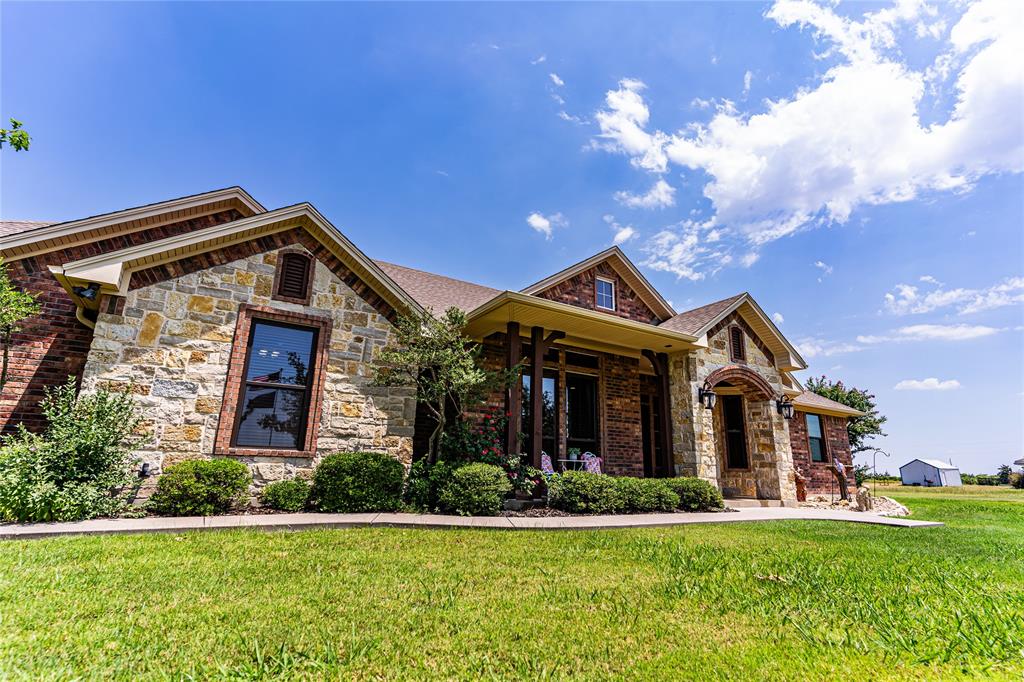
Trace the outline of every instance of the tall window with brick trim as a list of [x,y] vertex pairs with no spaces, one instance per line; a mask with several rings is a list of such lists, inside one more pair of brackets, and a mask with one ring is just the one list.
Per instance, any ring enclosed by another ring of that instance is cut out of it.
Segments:
[[292,299],[307,299],[309,295],[309,288],[311,276],[311,260],[303,253],[283,253],[280,259],[276,294],[281,297]]
[[806,414],[806,419],[809,445],[809,449],[812,461],[817,462],[827,462],[827,451],[823,431],[823,427],[820,416],[815,414]]
[[318,329],[263,320],[254,320],[251,326],[233,444],[237,447],[302,450],[304,446],[314,367]]
[[734,326],[729,328],[729,334],[730,356],[732,360],[741,362],[745,361],[744,335],[742,330],[739,326]]

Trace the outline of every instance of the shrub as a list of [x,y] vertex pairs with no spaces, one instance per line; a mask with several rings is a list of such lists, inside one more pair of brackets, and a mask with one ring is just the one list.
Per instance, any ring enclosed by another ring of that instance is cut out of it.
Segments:
[[394,511],[400,507],[403,489],[404,467],[398,460],[388,454],[371,452],[348,452],[325,456],[314,471],[310,499],[311,504],[320,511],[348,513]]
[[407,504],[417,510],[430,513],[439,510],[439,497],[441,491],[450,479],[453,472],[465,464],[446,461],[438,461],[431,465],[424,458],[416,461],[411,465],[406,483],[404,498]]
[[673,511],[679,503],[679,497],[666,482],[667,479],[620,477],[614,479],[619,505],[618,511],[625,513],[668,512]]
[[719,509],[724,507],[723,497],[719,489],[712,484],[702,479],[690,477],[664,479],[666,483],[679,497],[679,509],[692,512]]
[[513,488],[505,471],[499,466],[483,463],[475,463],[463,466],[454,470],[440,491],[439,504],[442,510],[451,513],[468,516],[494,516],[500,512],[504,499]]
[[137,462],[132,452],[142,441],[133,435],[140,423],[132,397],[127,393],[117,393],[101,390],[91,394],[77,395],[74,380],[70,378],[66,384],[47,390],[40,407],[49,424],[41,435],[31,434],[22,426],[0,446],[0,518],[19,522],[38,521],[75,520],[120,514],[126,509],[137,490],[138,480],[132,472]]
[[619,494],[614,477],[606,475],[573,471],[552,477],[548,483],[549,501],[550,506],[570,513],[583,514],[607,514],[616,513],[620,507]]
[[157,487],[148,504],[150,510],[156,513],[171,516],[205,516],[227,512],[246,498],[252,477],[247,466],[237,460],[216,459],[212,460],[188,460],[168,467],[157,483]]
[[1024,472],[1011,475],[1011,485],[1016,489],[1024,489]]
[[278,481],[267,484],[260,492],[260,499],[263,505],[276,510],[295,512],[303,510],[306,506],[310,488],[308,481],[302,478],[294,478],[294,479]]

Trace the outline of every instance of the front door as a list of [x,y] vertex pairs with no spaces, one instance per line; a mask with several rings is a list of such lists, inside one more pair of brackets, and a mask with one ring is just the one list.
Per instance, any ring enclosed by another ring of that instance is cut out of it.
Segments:
[[641,424],[642,448],[644,459],[644,477],[668,476],[668,469],[662,449],[661,426],[661,399],[657,396],[645,393],[641,395]]
[[727,469],[749,469],[749,464],[743,414],[743,397],[734,395],[719,396],[722,405],[726,438]]

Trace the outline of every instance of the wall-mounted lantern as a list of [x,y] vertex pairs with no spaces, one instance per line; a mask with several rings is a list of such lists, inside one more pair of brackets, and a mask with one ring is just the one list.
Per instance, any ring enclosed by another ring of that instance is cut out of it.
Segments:
[[86,300],[93,301],[95,300],[101,286],[97,283],[93,282],[86,287],[78,286],[71,287],[74,294]]
[[777,412],[787,420],[792,419],[794,411],[794,406],[788,396],[783,395],[776,400]]
[[717,397],[711,386],[705,382],[704,386],[699,389],[698,397],[704,409],[713,409],[716,403]]

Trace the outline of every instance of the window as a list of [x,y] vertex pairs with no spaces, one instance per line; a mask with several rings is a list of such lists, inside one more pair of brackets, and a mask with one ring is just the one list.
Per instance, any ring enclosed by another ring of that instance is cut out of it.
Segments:
[[254,318],[251,323],[233,445],[237,447],[268,448],[282,450],[303,450],[304,446],[314,367],[318,328],[291,325]]
[[276,274],[277,278],[275,290],[276,297],[295,302],[308,303],[309,293],[312,265],[312,261],[307,254],[300,252],[286,252],[281,254]]
[[598,390],[597,377],[587,375],[566,373],[566,414],[567,440],[566,445],[567,449],[577,448],[584,452],[599,453],[598,428],[599,423],[597,394]]
[[596,306],[600,308],[611,310],[615,310],[615,283],[611,280],[600,278],[596,278]]
[[744,335],[742,329],[736,325],[730,328],[730,356],[732,360],[741,362],[745,361]]
[[820,416],[815,414],[806,414],[806,420],[810,453],[812,462],[827,462],[827,453],[825,441],[823,435],[823,430]]
[[[542,436],[541,449],[555,460],[557,451],[557,437],[555,426],[557,386],[557,374],[551,371],[546,371],[542,379]],[[533,433],[531,417],[531,376],[525,372],[522,377],[522,423],[525,436],[523,444],[524,452],[528,453],[532,452],[532,443]]]

